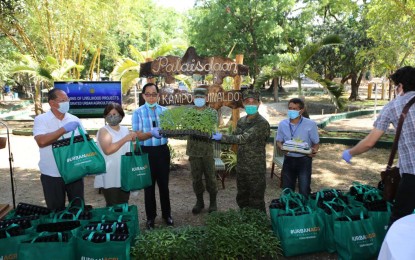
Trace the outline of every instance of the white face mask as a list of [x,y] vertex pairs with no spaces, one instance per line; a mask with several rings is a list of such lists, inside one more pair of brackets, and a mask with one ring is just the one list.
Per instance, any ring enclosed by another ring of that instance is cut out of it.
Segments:
[[70,101],[65,101],[67,102],[63,102],[59,103],[59,106],[58,111],[63,114],[67,113],[68,112],[70,107],[69,102]]

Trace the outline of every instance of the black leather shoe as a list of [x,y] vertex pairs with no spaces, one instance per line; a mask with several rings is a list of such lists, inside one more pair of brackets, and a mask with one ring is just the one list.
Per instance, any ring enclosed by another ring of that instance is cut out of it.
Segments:
[[173,226],[174,224],[173,218],[170,216],[166,218],[165,221],[168,227],[169,226]]
[[146,226],[148,230],[153,229],[154,229],[155,225],[155,223],[154,219],[149,219],[151,220],[147,220],[146,225]]

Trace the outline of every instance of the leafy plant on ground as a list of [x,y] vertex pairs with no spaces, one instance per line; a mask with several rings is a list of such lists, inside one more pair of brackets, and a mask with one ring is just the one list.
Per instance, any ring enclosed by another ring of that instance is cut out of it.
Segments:
[[205,233],[205,227],[181,227],[179,228],[167,228],[157,229],[146,232],[139,236],[134,247],[131,248],[131,254],[133,259],[200,259],[200,256],[205,254],[203,245],[200,241],[204,241]]
[[178,166],[175,162],[175,161],[179,161],[179,160],[183,159],[183,153],[177,152],[176,151],[169,143],[168,146],[170,153],[170,169],[173,170],[177,169],[177,165]]
[[226,171],[229,173],[234,169],[237,163],[237,155],[234,151],[230,150],[225,150],[227,151],[223,151],[220,156],[226,167]]
[[279,240],[273,234],[270,222],[266,214],[260,211],[251,209],[245,209],[241,210],[230,210],[226,212],[214,212],[208,215],[206,220],[207,236],[208,243],[207,245],[211,259],[277,259],[281,251]]
[[133,259],[277,259],[281,253],[280,242],[273,234],[271,227],[270,221],[265,213],[257,210],[247,209],[241,210],[230,210],[226,212],[214,212],[206,216],[206,222],[204,227],[163,228],[145,232],[139,236],[134,247],[132,247],[131,252]]

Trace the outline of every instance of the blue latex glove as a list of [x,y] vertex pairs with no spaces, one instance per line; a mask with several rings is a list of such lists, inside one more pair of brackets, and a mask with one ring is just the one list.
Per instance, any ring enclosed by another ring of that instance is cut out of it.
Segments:
[[160,128],[159,130],[159,127],[156,127],[152,129],[151,132],[152,136],[158,139],[160,139],[162,137],[159,132]]
[[350,153],[350,149],[346,150],[344,150],[342,155],[342,159],[346,161],[347,163],[351,164],[352,155]]
[[211,138],[214,140],[219,141],[222,139],[222,133],[218,132],[217,132],[213,134]]
[[79,122],[75,121],[71,121],[73,122],[66,123],[63,127],[65,129],[66,133],[69,132],[74,131],[79,126]]

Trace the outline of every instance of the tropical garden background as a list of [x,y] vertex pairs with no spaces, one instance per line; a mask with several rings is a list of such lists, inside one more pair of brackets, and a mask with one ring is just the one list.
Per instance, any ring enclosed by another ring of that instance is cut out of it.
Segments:
[[[174,9],[161,6],[154,1],[140,0],[1,0],[0,5],[0,86],[10,85],[14,90],[34,99],[36,114],[41,113],[40,90],[52,87],[55,80],[97,80],[104,79],[121,80],[124,94],[139,81],[139,67],[141,62],[163,55],[182,56],[188,46],[194,46],[200,56],[223,56],[234,58],[236,54],[244,54],[244,63],[250,66],[250,77],[245,77],[244,82],[253,83],[257,88],[264,87],[264,82],[272,82],[270,90],[276,98],[284,80],[297,79],[299,95],[301,95],[301,80],[304,75],[319,82],[328,90],[332,100],[340,108],[342,104],[342,83],[349,81],[352,89],[345,98],[351,101],[359,100],[358,89],[363,78],[388,76],[395,69],[404,65],[413,64],[415,36],[413,32],[415,24],[415,1],[404,0],[196,0],[192,9],[181,13]],[[192,78],[182,78],[183,82],[192,88]],[[341,78],[336,84],[332,81],[336,78]]]

